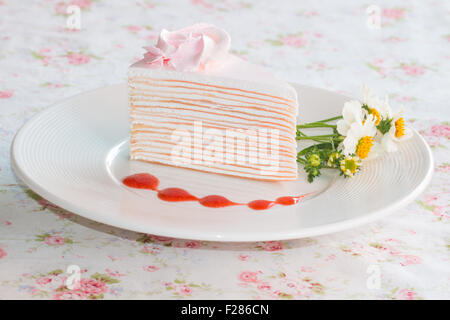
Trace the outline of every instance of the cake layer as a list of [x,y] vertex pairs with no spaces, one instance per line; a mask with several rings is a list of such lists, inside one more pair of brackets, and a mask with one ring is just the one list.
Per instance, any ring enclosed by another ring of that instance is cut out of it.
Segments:
[[[233,56],[233,60],[238,66],[233,67],[240,70],[234,73],[227,72],[224,66],[213,71],[181,72],[165,69],[153,69],[146,67],[144,59],[130,66],[128,75],[129,79],[137,83],[141,80],[145,84],[178,88],[199,89],[208,92],[226,92],[227,94],[239,96],[248,96],[258,99],[270,101],[280,101],[297,109],[297,95],[295,89],[289,85],[281,81],[277,80],[266,71],[259,67],[255,66],[253,72],[245,72],[249,64],[241,59]],[[252,73],[252,77],[247,76]]]

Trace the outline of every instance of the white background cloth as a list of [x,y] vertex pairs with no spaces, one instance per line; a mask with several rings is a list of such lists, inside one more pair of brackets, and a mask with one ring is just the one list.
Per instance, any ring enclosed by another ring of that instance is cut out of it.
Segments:
[[[56,0],[24,1],[0,0],[0,299],[11,298],[35,299],[194,298],[292,299],[353,298],[409,299],[450,298],[449,162],[450,40],[450,2],[446,1],[312,1],[186,0],[122,1]],[[103,225],[57,208],[35,194],[16,178],[10,166],[9,149],[15,132],[33,115],[65,97],[102,86],[126,81],[127,67],[143,55],[143,46],[154,43],[161,28],[177,29],[197,22],[210,22],[228,31],[231,35],[233,52],[252,62],[267,66],[283,79],[328,89],[358,97],[360,85],[366,83],[381,95],[388,94],[395,108],[403,104],[412,126],[419,130],[432,147],[435,158],[435,172],[431,184],[417,200],[390,216],[370,225],[332,235],[280,242],[236,243],[204,242],[163,238],[140,234]],[[81,288],[72,292],[63,288],[68,265],[78,265],[82,271]],[[68,31],[66,8],[70,3],[81,7],[81,31]],[[380,29],[369,28],[366,9],[369,5],[380,14]],[[382,280],[377,288],[376,275]]]

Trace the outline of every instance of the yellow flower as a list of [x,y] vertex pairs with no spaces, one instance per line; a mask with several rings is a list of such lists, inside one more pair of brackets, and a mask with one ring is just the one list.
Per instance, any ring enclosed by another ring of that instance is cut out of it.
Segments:
[[309,158],[308,160],[309,164],[315,167],[319,166],[321,162],[320,156],[316,154],[312,154]]
[[398,150],[398,143],[405,141],[412,137],[413,133],[411,129],[407,126],[402,116],[403,110],[401,109],[398,113],[392,116],[392,120],[391,125],[389,131],[384,134],[381,138],[381,145],[385,151],[390,152],[394,152]]
[[361,163],[360,159],[356,156],[345,156],[340,162],[340,169],[341,171],[344,175],[349,177],[353,177],[356,172],[360,170]]
[[351,155],[356,154],[360,159],[364,159],[373,153],[371,153],[375,144],[375,137],[377,130],[375,126],[375,120],[373,115],[368,115],[364,123],[359,123],[357,122],[353,123],[348,131],[346,136],[342,143],[342,151],[344,155]]
[[374,144],[374,137],[370,136],[365,136],[361,138],[360,138],[357,145],[356,150],[356,155],[361,159],[365,159],[368,155],[371,149]]
[[400,138],[404,136],[405,134],[405,126],[404,119],[401,117],[395,121],[395,136],[398,138]]
[[381,119],[380,113],[374,108],[370,108],[369,111],[370,109],[370,114],[372,114],[374,116],[375,120],[375,124],[376,126],[380,123]]
[[366,110],[368,114],[372,114],[375,120],[376,127],[382,120],[390,117],[391,112],[391,108],[389,103],[387,95],[384,100],[375,95],[367,86],[363,85],[362,89],[363,95],[363,106],[366,106]]

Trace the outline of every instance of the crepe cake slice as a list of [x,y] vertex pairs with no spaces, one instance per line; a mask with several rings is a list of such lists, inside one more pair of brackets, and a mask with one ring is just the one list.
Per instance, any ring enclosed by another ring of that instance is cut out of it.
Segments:
[[148,47],[143,59],[130,66],[128,76],[131,137],[130,141],[131,159],[158,163],[209,172],[263,180],[295,180],[297,176],[296,149],[296,121],[298,110],[296,90],[285,82],[278,79],[266,69],[229,53],[230,37],[225,31],[208,24],[197,24],[180,30],[171,32],[162,30],[156,46]]

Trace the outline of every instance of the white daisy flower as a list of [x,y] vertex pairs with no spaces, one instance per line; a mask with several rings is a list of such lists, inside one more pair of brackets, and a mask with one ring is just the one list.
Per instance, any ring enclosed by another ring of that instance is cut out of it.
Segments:
[[387,95],[384,100],[380,99],[380,98],[373,94],[372,90],[365,85],[364,84],[362,88],[363,94],[363,101],[362,106],[365,110],[367,114],[372,114],[375,120],[376,127],[383,119],[387,119],[391,117],[392,112],[389,103]]
[[362,88],[363,104],[370,106],[376,105],[378,98],[374,95],[372,90],[364,84],[363,83]]
[[368,115],[366,119],[362,122],[355,122],[351,124],[350,128],[347,132],[347,135],[343,141],[341,147],[344,155],[351,155],[355,154],[361,159],[366,159],[370,155],[371,157],[376,155],[377,147],[373,148],[375,144],[375,140],[374,138],[377,132],[373,115]]
[[403,108],[396,114],[394,114],[390,123],[390,129],[382,137],[380,143],[383,149],[388,152],[394,152],[398,150],[397,144],[403,141],[405,141],[412,137],[412,133],[411,129],[406,126],[404,120],[402,116]]
[[343,109],[342,114],[343,118],[337,122],[337,130],[341,135],[346,136],[348,131],[353,123],[357,122],[360,123],[363,121],[363,115],[364,117],[362,106],[360,102],[356,100],[352,100],[345,103]]

